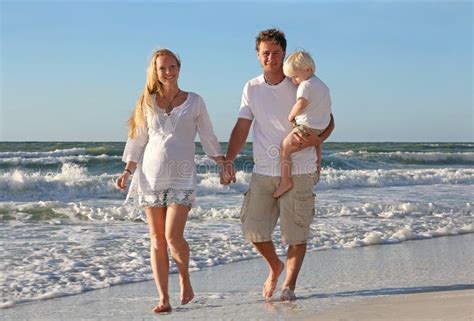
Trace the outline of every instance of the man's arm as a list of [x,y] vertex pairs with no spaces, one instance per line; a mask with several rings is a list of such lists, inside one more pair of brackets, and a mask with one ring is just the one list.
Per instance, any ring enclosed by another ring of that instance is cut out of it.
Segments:
[[240,151],[245,143],[249,133],[251,127],[252,121],[248,119],[242,118],[238,118],[238,119],[232,131],[227,150],[226,157],[226,161],[234,161]]
[[331,113],[331,119],[329,124],[326,128],[320,135],[316,135],[312,133],[306,133],[310,135],[306,136],[305,136],[300,133],[295,134],[296,141],[297,140],[300,144],[300,146],[304,148],[312,146],[319,147],[331,134],[335,127],[335,124],[333,115]]
[[319,136],[319,137],[323,142],[330,136],[333,131],[335,127],[335,124],[333,115],[331,113],[331,119],[329,124],[326,128]]
[[225,163],[224,165],[221,183],[226,185],[231,182],[235,182],[235,171],[233,167],[233,162],[242,148],[245,143],[249,133],[252,124],[252,120],[247,119],[239,117],[232,131],[227,150]]

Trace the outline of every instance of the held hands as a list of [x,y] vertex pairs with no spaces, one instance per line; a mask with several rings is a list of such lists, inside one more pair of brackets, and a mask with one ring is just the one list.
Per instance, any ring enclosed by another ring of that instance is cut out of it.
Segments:
[[124,171],[120,177],[116,180],[115,186],[121,190],[125,190],[127,187],[128,180],[131,174],[127,171]]
[[229,160],[228,160],[223,156],[218,156],[216,157],[211,157],[217,164],[219,169],[220,183],[220,184],[227,185],[231,183],[229,182],[234,182],[234,184],[236,180],[235,175],[235,171],[233,167],[233,162]]
[[227,160],[220,164],[219,163],[220,171],[219,169],[220,183],[223,185],[227,185],[231,183],[231,182],[235,183],[236,182],[235,171],[234,166],[232,161],[228,160]]

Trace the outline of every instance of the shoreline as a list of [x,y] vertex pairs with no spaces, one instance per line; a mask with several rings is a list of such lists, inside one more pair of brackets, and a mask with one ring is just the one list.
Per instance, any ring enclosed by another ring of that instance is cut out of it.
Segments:
[[[170,320],[321,320],[366,320],[373,315],[377,316],[372,320],[392,321],[390,311],[398,317],[401,307],[407,311],[406,319],[395,320],[411,320],[422,313],[417,305],[409,304],[411,300],[419,300],[423,309],[437,311],[435,307],[450,312],[453,306],[458,306],[472,314],[467,308],[474,295],[474,271],[466,271],[466,267],[474,265],[474,233],[450,237],[444,237],[387,245],[373,246],[342,250],[308,251],[298,282],[296,294],[299,300],[291,302],[279,302],[280,290],[279,286],[272,301],[265,302],[261,296],[261,287],[268,271],[262,259],[247,260],[218,266],[191,273],[192,281],[196,296],[192,303],[182,306],[178,304],[179,291],[177,274],[170,274],[170,295],[173,312],[167,315],[157,316],[150,311],[158,299],[153,281],[125,284],[64,297],[20,304],[2,310],[2,319],[7,320],[153,320],[160,317]],[[468,319],[435,319],[441,313],[420,315],[427,318],[415,320],[470,320],[467,314]],[[278,282],[281,287],[283,275]]]

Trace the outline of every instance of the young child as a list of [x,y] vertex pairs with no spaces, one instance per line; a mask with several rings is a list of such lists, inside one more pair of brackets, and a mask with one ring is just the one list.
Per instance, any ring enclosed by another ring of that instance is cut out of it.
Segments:
[[[314,74],[316,70],[314,62],[309,53],[302,51],[296,51],[288,57],[284,63],[283,68],[285,75],[291,78],[294,84],[298,86],[296,99],[297,100],[288,117],[288,120],[293,123],[294,130],[286,137],[282,141],[280,150],[281,168],[281,180],[279,185],[273,195],[276,199],[288,191],[294,186],[291,177],[291,169],[292,165],[291,154],[302,149],[294,137],[294,132],[301,132],[306,135],[311,131],[318,135],[329,125],[331,118],[331,102],[329,88],[317,77]],[[317,170],[319,175],[321,168],[321,162],[322,148],[317,148]]]

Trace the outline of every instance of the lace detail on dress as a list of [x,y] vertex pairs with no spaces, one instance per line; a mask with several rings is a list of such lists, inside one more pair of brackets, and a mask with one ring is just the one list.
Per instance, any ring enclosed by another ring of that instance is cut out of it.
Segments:
[[159,125],[159,131],[161,135],[167,135],[173,133],[175,129],[179,119],[188,100],[187,98],[184,103],[179,106],[174,107],[174,109],[168,114],[162,109],[159,106],[155,105],[157,112],[157,118]]
[[167,206],[171,204],[175,204],[184,205],[192,207],[195,199],[195,194],[193,189],[179,189],[167,188],[169,189],[153,191],[147,193],[139,192],[138,195],[139,200],[139,204],[146,207],[163,207]]
[[173,112],[169,115],[168,115],[164,112],[158,112],[158,120],[160,127],[161,134],[169,134],[173,132],[176,127],[180,113],[178,112],[173,113]]

